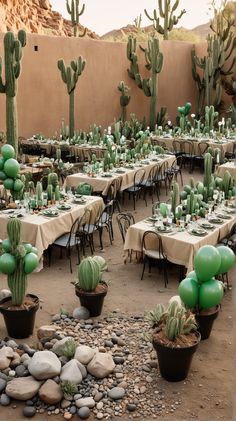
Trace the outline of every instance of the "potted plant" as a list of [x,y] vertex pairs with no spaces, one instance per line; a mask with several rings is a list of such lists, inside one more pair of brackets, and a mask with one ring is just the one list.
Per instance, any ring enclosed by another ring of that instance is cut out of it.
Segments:
[[209,245],[207,245],[200,248],[196,254],[194,260],[195,271],[190,272],[185,279],[180,282],[178,290],[181,299],[187,308],[190,308],[195,314],[197,322],[199,326],[199,331],[203,340],[209,338],[212,328],[214,320],[218,317],[219,307],[224,295],[224,288],[223,283],[215,278],[227,272],[235,264],[235,256],[233,252],[229,247],[223,246],[216,247]]
[[155,310],[148,313],[146,317],[154,329],[152,336],[152,342],[157,354],[158,362],[161,376],[166,380],[175,382],[183,380],[187,377],[190,367],[193,355],[195,352],[200,341],[200,335],[197,331],[197,326],[195,316],[181,304],[176,300],[172,300],[166,309],[160,304],[158,304]]
[[82,306],[88,309],[91,317],[96,317],[100,315],[102,311],[103,304],[104,298],[107,294],[108,286],[106,282],[102,281],[102,275],[103,271],[107,268],[106,264],[105,259],[99,256],[95,256],[93,257],[88,257],[82,260],[78,268],[78,280],[75,284],[75,291],[80,300],[81,306]]
[[27,283],[27,275],[35,270],[38,265],[37,249],[30,244],[25,244],[21,243],[21,224],[20,220],[16,218],[12,218],[7,225],[8,238],[3,241],[2,246],[2,253],[0,257],[0,272],[6,274],[8,278],[8,286],[11,292],[11,297],[4,298],[0,303],[0,312],[3,314],[6,326],[9,336],[16,338],[25,338],[31,335],[33,332],[35,318],[35,314],[39,307],[39,300],[37,296],[30,294],[26,295]]

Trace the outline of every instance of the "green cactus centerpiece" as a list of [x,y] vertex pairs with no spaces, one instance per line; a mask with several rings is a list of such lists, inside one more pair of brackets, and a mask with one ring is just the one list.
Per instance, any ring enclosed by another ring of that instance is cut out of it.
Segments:
[[75,91],[78,80],[82,73],[84,69],[86,63],[81,56],[76,60],[72,60],[70,66],[66,67],[63,59],[58,60],[58,68],[60,71],[63,82],[67,85],[67,90],[69,97],[69,136],[71,140],[75,133],[75,104],[74,106],[75,99]]
[[1,76],[2,70],[2,62],[0,56],[0,93],[5,93],[6,97],[6,133],[7,143],[11,144],[15,149],[17,155],[18,153],[18,138],[17,115],[16,99],[17,89],[17,80],[20,76],[21,70],[22,49],[26,44],[26,32],[23,30],[19,30],[17,40],[12,32],[7,32],[4,37],[4,48],[5,80],[5,85]]
[[84,37],[86,34],[87,30],[85,27],[83,33],[81,34],[78,32],[79,28],[79,20],[80,16],[84,13],[85,9],[85,4],[83,4],[81,10],[79,10],[80,4],[80,0],[70,0],[70,2],[69,4],[69,0],[66,0],[66,3],[67,11],[71,17],[71,21],[73,28],[73,32],[75,37],[79,36],[80,37]]
[[129,88],[122,80],[117,87],[120,92],[121,92],[120,101],[121,111],[122,109],[121,116],[121,120],[124,124],[125,123],[127,115],[127,107],[129,103],[131,98],[128,94]]
[[37,249],[30,244],[25,244],[21,243],[21,224],[20,219],[14,218],[8,222],[7,227],[8,238],[3,241],[2,246],[3,252],[0,258],[0,272],[6,274],[8,277],[8,286],[13,297],[11,297],[13,306],[22,306],[24,302],[27,286],[27,275],[35,270],[38,265]]

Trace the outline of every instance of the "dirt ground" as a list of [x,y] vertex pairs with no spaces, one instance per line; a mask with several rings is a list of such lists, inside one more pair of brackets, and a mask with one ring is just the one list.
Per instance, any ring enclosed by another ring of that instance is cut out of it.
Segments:
[[[168,395],[180,393],[181,403],[176,411],[160,417],[166,420],[186,420],[190,419],[207,420],[228,420],[235,419],[233,415],[233,399],[235,395],[234,371],[233,308],[233,298],[232,290],[226,292],[218,319],[215,321],[211,337],[207,340],[200,343],[198,350],[194,357],[190,374],[186,381],[178,383],[169,383],[162,379],[157,378],[157,382],[153,386],[153,390],[168,390]],[[107,259],[109,271],[106,275],[106,280],[110,279],[111,283],[104,305],[103,314],[107,314],[115,309],[119,309],[123,312],[132,313],[142,313],[153,308],[158,302],[167,303],[169,298],[177,293],[179,271],[175,265],[168,266],[168,287],[164,289],[164,281],[162,276],[155,267],[151,275],[145,274],[143,281],[140,280],[142,265],[137,263],[123,263],[123,245],[114,215],[114,241],[112,247],[109,243],[108,234],[104,233],[104,252],[100,251],[97,237],[95,240],[96,254],[100,254]],[[76,279],[75,255],[74,259],[74,272],[70,275],[69,262],[64,259],[59,259],[59,253],[56,249],[53,253],[51,268],[45,267],[41,272],[30,275],[28,291],[39,296],[41,300],[41,308],[37,314],[35,330],[42,325],[50,323],[51,315],[57,313],[62,308],[72,312],[75,307],[79,306],[79,301],[74,292],[74,286],[70,283]],[[22,420],[22,405],[17,401],[14,406],[0,408],[0,420]],[[141,198],[137,204],[137,211],[134,212],[135,220],[138,221],[151,214],[151,199],[146,207],[144,202]],[[38,421],[45,421],[52,418],[56,421],[63,420],[62,416],[48,416],[44,414],[33,417]],[[6,335],[3,318],[0,316],[0,335],[3,339]],[[132,202],[127,199],[122,210],[132,210]],[[231,285],[235,279],[236,270],[235,266],[231,271],[229,276]],[[1,274],[0,281],[0,289],[6,288],[6,281]],[[35,346],[37,340],[33,337],[24,341]],[[200,172],[194,171],[194,177],[197,181],[203,176]],[[186,170],[183,177],[186,183],[189,178],[189,174]],[[165,201],[164,189],[160,200]],[[129,417],[121,419],[125,421]]]

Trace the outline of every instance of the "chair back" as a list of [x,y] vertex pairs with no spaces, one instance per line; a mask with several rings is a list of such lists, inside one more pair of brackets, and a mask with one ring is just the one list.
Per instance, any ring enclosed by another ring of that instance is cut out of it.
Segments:
[[109,186],[106,197],[106,201],[115,200],[117,195],[120,191],[122,182],[122,177],[118,177],[113,180]]
[[123,243],[125,242],[125,239],[126,233],[128,229],[131,225],[135,224],[135,220],[133,214],[128,212],[126,213],[122,212],[117,215],[116,218],[121,235]]
[[193,142],[189,141],[183,141],[183,150],[184,154],[186,154],[192,156],[194,151],[194,146]]
[[174,140],[172,144],[173,145],[173,149],[175,153],[181,153],[183,149],[182,148],[182,143],[183,143],[182,141]]
[[159,252],[160,259],[162,259],[166,258],[166,254],[164,252],[162,241],[162,239],[160,235],[157,232],[148,230],[149,231],[145,231],[142,240],[142,244],[141,248],[144,252],[144,254],[146,250],[155,250]]
[[112,220],[112,218],[114,211],[114,201],[112,200],[108,203],[107,203],[99,218],[98,224],[99,223],[105,223],[105,224]]
[[168,163],[169,162],[165,161],[159,166],[158,175],[158,179],[165,179],[166,177],[167,172],[168,168],[169,168]]
[[134,173],[134,177],[133,182],[134,187],[140,186],[142,183],[144,179],[145,175],[145,171],[144,169],[140,169],[138,170]]
[[206,152],[208,148],[208,143],[206,142],[199,142],[197,146],[197,155],[201,157],[203,157],[203,156]]

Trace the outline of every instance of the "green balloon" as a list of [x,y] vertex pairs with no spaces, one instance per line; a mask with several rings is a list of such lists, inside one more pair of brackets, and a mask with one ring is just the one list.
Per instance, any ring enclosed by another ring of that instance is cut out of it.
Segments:
[[7,176],[4,171],[0,171],[0,180],[4,180],[8,177]]
[[21,189],[22,191],[22,189],[24,185],[22,181],[20,179],[16,179],[14,182],[13,190],[17,192],[19,192]]
[[3,145],[1,149],[1,153],[4,159],[8,159],[16,157],[15,156],[15,151],[13,147],[9,144],[4,144],[6,145]]
[[14,180],[11,178],[6,178],[3,183],[4,186],[6,190],[12,190],[14,185]]
[[3,157],[0,157],[0,171],[2,171],[4,166],[5,161]]
[[194,258],[194,266],[197,277],[200,281],[204,282],[209,280],[210,279],[215,275],[216,275],[220,267],[221,261],[221,257],[219,251],[218,253],[218,249],[213,246],[209,245],[205,245],[200,248],[197,252]]
[[229,271],[231,267],[233,267],[235,263],[235,255],[234,253],[229,247],[225,246],[218,246],[217,249],[221,257],[221,263],[219,268],[217,274],[221,274],[225,273]]
[[20,165],[19,165],[18,161],[12,158],[9,158],[11,159],[6,160],[4,166],[4,171],[7,175],[8,177],[15,178],[18,174],[20,169]]
[[211,279],[206,282],[205,282],[200,286],[199,293],[199,304],[200,308],[205,309],[206,309],[217,306],[221,301],[224,295],[224,289],[221,282],[214,279]]
[[13,274],[16,268],[16,260],[15,258],[12,254],[8,253],[3,253],[0,257],[0,272],[9,275]]
[[26,274],[28,274],[32,272],[37,268],[38,264],[38,258],[36,254],[32,252],[28,252],[30,253],[27,253],[24,259],[24,270]]
[[193,279],[198,282],[198,279],[195,271],[193,271],[189,272],[186,276],[186,278],[190,278]]
[[199,286],[194,278],[186,278],[180,282],[178,289],[178,293],[181,299],[187,307],[192,308],[196,306],[198,302],[199,290]]

